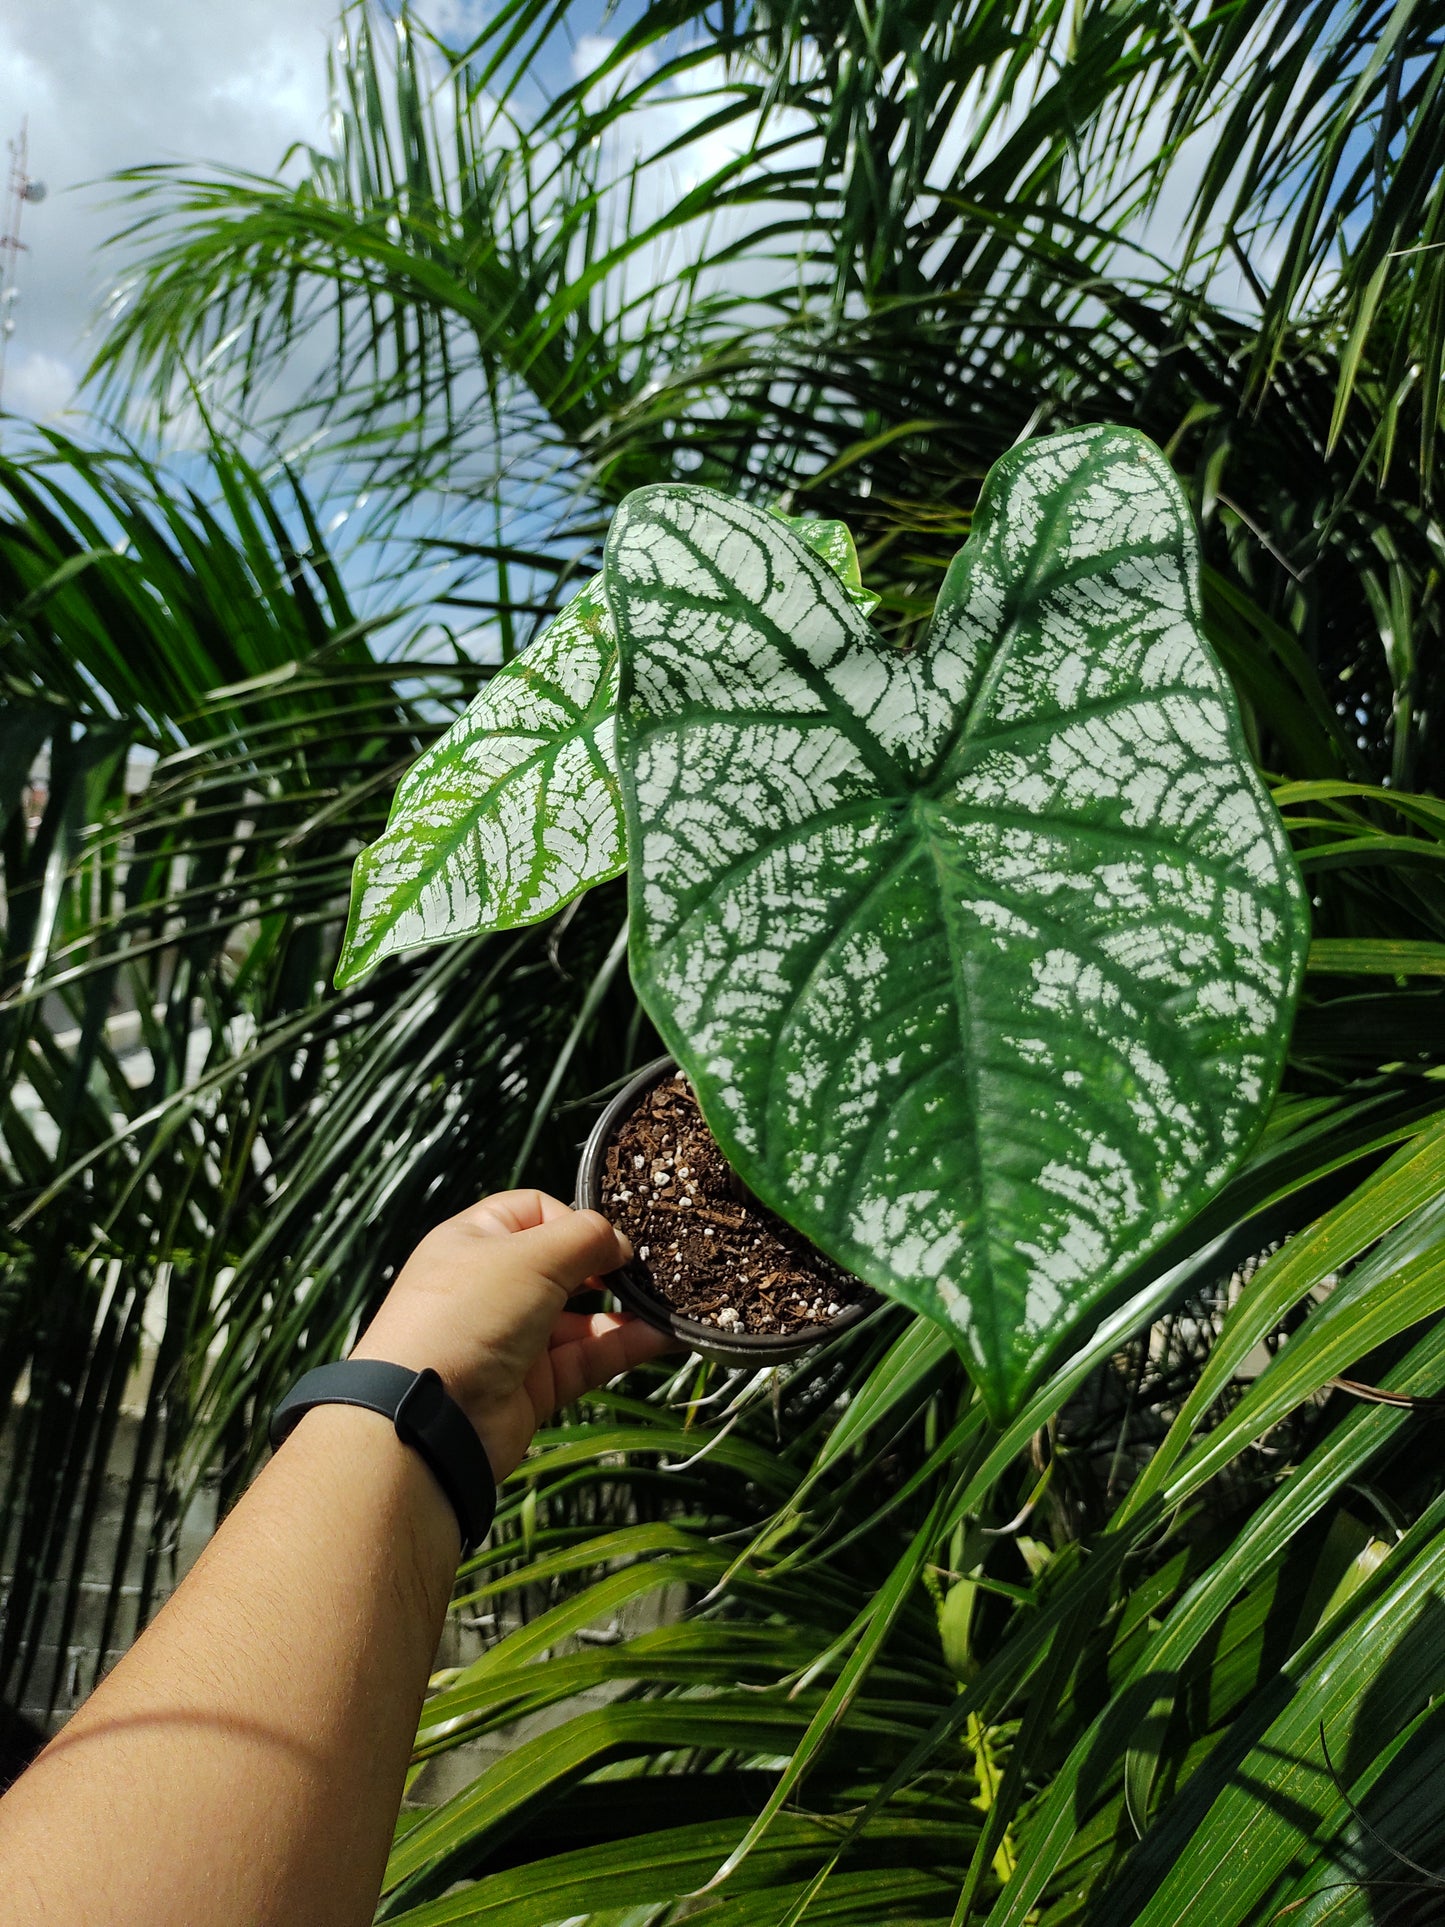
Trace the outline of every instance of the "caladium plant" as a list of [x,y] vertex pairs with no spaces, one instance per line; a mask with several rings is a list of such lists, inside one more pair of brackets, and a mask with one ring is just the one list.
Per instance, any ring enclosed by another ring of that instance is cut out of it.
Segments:
[[[582,892],[621,873],[626,861],[622,806],[617,781],[614,732],[618,670],[616,636],[600,573],[592,578],[529,649],[499,670],[451,729],[417,761],[398,787],[385,833],[358,858],[337,981],[344,987],[387,955],[447,939],[526,925],[550,916]],[[866,613],[878,600],[863,589],[851,533],[837,520],[779,517],[834,572],[850,600]]]
[[[1134,431],[1102,426],[1046,438],[1010,451],[991,472],[922,644],[899,651],[868,622],[856,580],[775,515],[707,489],[675,485],[636,491],[615,516],[601,575],[511,678],[442,781],[408,777],[384,841],[359,864],[352,968],[403,943],[541,914],[630,858],[631,962],[637,992],[695,1087],[706,1118],[745,1183],[832,1258],[950,1329],[995,1415],[1015,1408],[1052,1354],[1228,1178],[1257,1134],[1278,1083],[1307,946],[1307,900],[1281,824],[1245,749],[1234,698],[1201,630],[1195,533],[1183,493],[1160,452]],[[616,770],[626,822],[606,818],[594,803]],[[538,740],[590,747],[517,753],[520,713]],[[465,877],[455,867],[465,837],[476,839]]]

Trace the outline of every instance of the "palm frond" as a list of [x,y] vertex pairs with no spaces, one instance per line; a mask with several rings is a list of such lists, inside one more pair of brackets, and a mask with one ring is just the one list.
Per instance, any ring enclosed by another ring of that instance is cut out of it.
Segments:
[[[510,0],[466,48],[354,7],[334,66],[335,138],[266,181],[160,169],[129,176],[131,287],[96,362],[113,405],[206,406],[323,479],[379,489],[376,528],[445,568],[440,597],[470,636],[442,659],[427,612],[387,626],[353,608],[302,485],[221,456],[187,497],[143,465],[70,448],[5,468],[0,826],[7,914],[0,1154],[18,1201],[0,1305],[16,1407],[5,1519],[18,1580],[3,1640],[12,1681],[35,1667],[45,1606],[74,1611],[101,1472],[148,1313],[166,1305],[134,1465],[161,1467],[153,1515],[136,1477],[122,1537],[149,1536],[151,1587],[188,1495],[212,1467],[230,1493],[250,1465],[255,1415],[301,1361],[334,1350],[422,1223],[507,1177],[518,1155],[564,1195],[588,1099],[651,1047],[627,987],[607,975],[622,906],[604,889],[549,926],[386,966],[359,992],[329,991],[350,856],[423,740],[591,564],[611,505],[635,480],[698,479],[849,521],[885,628],[905,642],[928,611],[991,460],[1019,436],[1074,419],[1134,421],[1168,449],[1201,519],[1208,621],[1311,886],[1316,940],[1286,1088],[1253,1159],[1003,1435],[992,1433],[948,1347],[892,1307],[773,1383],[652,1369],[541,1437],[458,1594],[457,1622],[494,1622],[479,1656],[439,1677],[418,1737],[418,1769],[477,1737],[517,1742],[477,1780],[399,1833],[382,1916],[410,1922],[622,1920],[1161,1923],[1206,1906],[1217,1925],[1367,1906],[1439,1864],[1440,1508],[1429,1430],[1444,1392],[1445,862],[1440,507],[1442,8],[1397,0],[1192,6],[652,5],[555,86],[569,8]],[[134,1007],[145,1072],[119,1048],[115,1005]],[[139,795],[123,776],[135,745],[158,758]],[[48,748],[45,807],[22,792]]]
[[[345,998],[330,992],[354,850],[381,825],[395,775],[486,670],[418,657],[404,624],[388,637],[352,609],[297,488],[284,503],[234,456],[212,455],[217,510],[132,461],[105,460],[53,438],[38,457],[4,464],[0,567],[11,617],[5,804],[1,1155],[11,1226],[3,1353],[5,1399],[26,1388],[10,1422],[11,1471],[0,1528],[11,1572],[2,1661],[12,1685],[34,1670],[43,1644],[49,1676],[28,1686],[43,1703],[60,1692],[108,1462],[123,1410],[138,1403],[130,1502],[101,1615],[101,1651],[143,1616],[198,1480],[220,1468],[222,1505],[254,1463],[253,1401],[274,1395],[301,1353],[334,1347],[404,1255],[412,1227],[503,1183],[524,1138],[541,1169],[570,1141],[566,1120],[532,1123],[559,1051],[561,1101],[622,1071],[616,992],[588,1005],[589,986],[622,917],[619,903],[599,901],[570,930],[426,961]],[[144,1544],[138,1596],[122,1587]]]

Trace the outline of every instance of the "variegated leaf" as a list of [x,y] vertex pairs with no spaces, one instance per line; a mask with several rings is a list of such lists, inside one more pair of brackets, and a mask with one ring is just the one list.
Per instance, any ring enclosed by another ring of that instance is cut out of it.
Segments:
[[386,955],[462,935],[532,923],[552,913],[582,890],[620,872],[625,862],[624,832],[617,798],[613,741],[617,671],[615,641],[598,579],[594,577],[529,649],[496,673],[454,726],[418,760],[399,785],[385,833],[359,855],[354,870],[350,916],[336,981],[352,982]]
[[[496,673],[461,717],[415,764],[398,787],[386,829],[355,861],[348,926],[337,971],[338,985],[352,983],[387,955],[439,941],[538,922],[587,889],[618,874],[625,865],[625,830],[616,779],[614,732],[617,673],[615,638],[599,577],[593,577],[536,642]],[[780,517],[839,576],[851,600],[866,612],[878,600],[862,589],[854,543],[843,523],[818,519]]]
[[746,1183],[836,1260],[951,1328],[996,1413],[1012,1410],[1060,1341],[1225,1180],[1257,1132],[1279,1077],[1307,941],[1306,899],[1280,822],[1246,755],[1232,694],[1201,633],[1195,533],[1179,486],[1157,449],[1133,431],[1101,427],[1038,441],[1011,452],[992,471],[922,647],[900,654],[870,630],[828,569],[764,513],[697,487],[643,489],[622,505],[609,540],[603,577],[623,652],[619,744],[630,841],[633,979],[658,1028],[693,1078],[709,1122]]
[[878,606],[879,596],[863,588],[860,567],[852,534],[844,523],[836,520],[786,516],[776,509],[772,513],[833,570],[853,603],[867,616]]

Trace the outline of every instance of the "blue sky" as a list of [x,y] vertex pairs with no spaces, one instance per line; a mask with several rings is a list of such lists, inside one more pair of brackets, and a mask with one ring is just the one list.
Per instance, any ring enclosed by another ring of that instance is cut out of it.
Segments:
[[[294,142],[326,143],[326,55],[340,12],[340,0],[227,0],[223,7],[190,0],[22,0],[0,12],[0,139],[12,139],[27,120],[30,174],[46,184],[45,200],[22,211],[24,241],[2,403],[9,412],[85,432],[84,402],[76,392],[92,348],[94,319],[119,265],[101,245],[123,217],[103,179],[118,169],[154,162],[209,163],[270,174]],[[642,10],[638,0],[610,12],[599,1],[571,9],[570,31],[537,62],[536,79],[548,88],[571,79],[569,43],[588,30],[616,33]],[[464,45],[484,16],[477,0],[428,0],[415,12],[453,45]],[[339,528],[332,529],[347,575],[366,603],[365,581],[389,566],[390,552],[363,538],[362,553],[350,554],[352,530]],[[429,573],[382,591],[385,603],[426,595],[435,580]],[[203,463],[172,447],[171,462],[177,477],[206,488]],[[312,489],[326,492],[326,475],[312,474]]]
[[[71,403],[88,354],[87,331],[112,274],[100,245],[117,216],[102,188],[84,186],[124,167],[159,161],[205,162],[270,173],[291,142],[324,140],[326,46],[339,14],[339,0],[54,0],[14,0],[0,12],[0,140],[12,139],[28,118],[30,169],[49,189],[45,202],[25,209],[15,332],[10,343],[4,401],[12,411],[48,419]],[[429,0],[417,10],[424,21],[451,40],[465,40],[482,11],[476,0]],[[633,0],[614,19],[633,17],[640,9]],[[560,45],[553,56],[559,70],[568,56]],[[593,24],[604,24],[600,3]]]
[[15,332],[10,344],[4,401],[14,411],[47,417],[70,402],[87,353],[86,330],[109,277],[99,246],[113,217],[102,191],[80,187],[120,167],[154,160],[210,158],[246,168],[270,167],[290,141],[321,133],[326,39],[334,15],[332,0],[227,0],[227,6],[195,5],[193,0],[23,0],[0,13],[0,134],[11,139],[28,117],[31,170],[50,190],[43,204],[25,209]]
[[[326,142],[326,53],[341,10],[338,0],[107,0],[14,0],[0,15],[0,139],[15,133],[28,118],[31,171],[47,183],[47,199],[25,210],[20,290],[6,372],[5,407],[42,420],[61,420],[76,407],[76,388],[92,345],[86,334],[117,269],[100,244],[123,216],[100,183],[116,169],[164,161],[272,172],[293,142]],[[573,0],[567,30],[536,64],[535,78],[548,91],[571,77],[569,43],[589,33],[615,35],[642,11],[642,0],[627,0],[609,13],[603,0]],[[497,0],[419,0],[417,15],[454,45],[465,45]],[[1196,173],[1180,168],[1147,234],[1165,252],[1176,246]],[[386,554],[368,545],[367,561],[384,566]],[[345,548],[356,524],[335,538]],[[325,488],[325,476],[312,475],[313,488]],[[67,425],[83,427],[78,411]]]

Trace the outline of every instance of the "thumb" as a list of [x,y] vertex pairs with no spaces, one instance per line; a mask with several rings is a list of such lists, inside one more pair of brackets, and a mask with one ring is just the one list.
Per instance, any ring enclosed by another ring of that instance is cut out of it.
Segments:
[[582,1287],[590,1277],[612,1271],[633,1257],[630,1242],[598,1211],[568,1211],[524,1231],[513,1233],[508,1242],[508,1255],[524,1262],[568,1296]]

